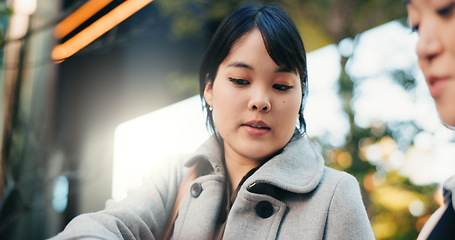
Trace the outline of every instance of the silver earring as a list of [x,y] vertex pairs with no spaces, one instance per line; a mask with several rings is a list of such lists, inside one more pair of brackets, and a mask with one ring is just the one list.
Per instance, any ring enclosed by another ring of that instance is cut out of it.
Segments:
[[209,106],[209,111],[213,111],[213,110],[212,106]]

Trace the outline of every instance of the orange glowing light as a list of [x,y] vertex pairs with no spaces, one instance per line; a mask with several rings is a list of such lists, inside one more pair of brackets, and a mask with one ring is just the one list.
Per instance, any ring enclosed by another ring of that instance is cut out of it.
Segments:
[[86,28],[65,42],[59,45],[54,48],[51,55],[54,60],[59,60],[67,58],[71,56],[117,25],[148,4],[154,0],[127,0],[105,15]]
[[54,36],[59,39],[64,37],[100,10],[109,4],[113,0],[90,0],[87,2],[67,17],[57,24],[54,30]]
[[364,188],[368,191],[372,191],[375,187],[375,185],[373,179],[373,174],[369,174],[365,176],[363,182]]
[[417,219],[416,226],[417,231],[420,232],[422,229],[424,225],[429,219],[431,215],[432,214],[428,214],[423,216],[422,216]]

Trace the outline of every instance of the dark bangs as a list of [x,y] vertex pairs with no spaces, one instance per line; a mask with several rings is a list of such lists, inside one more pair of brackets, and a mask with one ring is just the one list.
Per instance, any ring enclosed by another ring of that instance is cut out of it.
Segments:
[[[270,7],[266,8],[261,8],[257,14],[255,19],[255,23],[262,35],[264,43],[269,55],[274,61],[279,66],[288,68],[292,70],[297,70],[301,79],[302,85],[302,90],[306,89],[307,79],[306,54],[302,40],[298,31],[292,21],[281,9],[274,7]],[[278,11],[282,14],[277,14]]]
[[210,42],[205,55],[201,63],[199,75],[200,79],[200,92],[202,98],[206,83],[214,80],[220,64],[228,55],[234,43],[255,26],[255,17],[259,8],[253,4],[250,8],[245,7],[236,11],[235,11],[225,18],[213,36]]

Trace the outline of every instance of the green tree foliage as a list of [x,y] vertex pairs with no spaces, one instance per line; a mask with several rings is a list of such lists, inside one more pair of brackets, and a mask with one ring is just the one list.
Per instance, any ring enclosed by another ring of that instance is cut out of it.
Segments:
[[[332,41],[336,43],[347,37],[354,37],[359,33],[376,26],[405,16],[405,8],[402,1],[390,0],[345,0],[341,1],[329,0],[321,0],[317,1],[305,0],[285,0],[279,1],[265,0],[260,3],[277,3],[285,9],[295,21],[305,21],[309,23],[317,25]],[[172,23],[172,32],[176,38],[187,37],[195,37],[200,36],[205,25],[208,22],[216,25],[229,13],[240,6],[252,2],[244,0],[223,0],[219,1],[201,0],[177,0],[173,1],[156,1],[162,15],[171,18]]]

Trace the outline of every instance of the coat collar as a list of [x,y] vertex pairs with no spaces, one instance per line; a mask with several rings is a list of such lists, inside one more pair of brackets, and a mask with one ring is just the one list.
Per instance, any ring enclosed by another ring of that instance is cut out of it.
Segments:
[[191,167],[197,163],[210,164],[216,174],[224,174],[223,165],[221,159],[222,150],[215,136],[212,136],[206,140],[194,153],[185,164],[186,167]]
[[[316,188],[322,178],[324,166],[324,161],[321,155],[316,149],[313,143],[306,137],[301,137],[288,143],[280,154],[273,157],[262,166],[250,177],[246,180],[243,186],[249,186],[254,183],[266,183],[280,188],[287,191],[298,193],[304,193],[309,192]],[[203,144],[200,147],[186,163],[185,166],[189,167],[200,161],[209,162],[216,174],[223,174],[221,159],[221,150],[216,138],[212,136]]]

